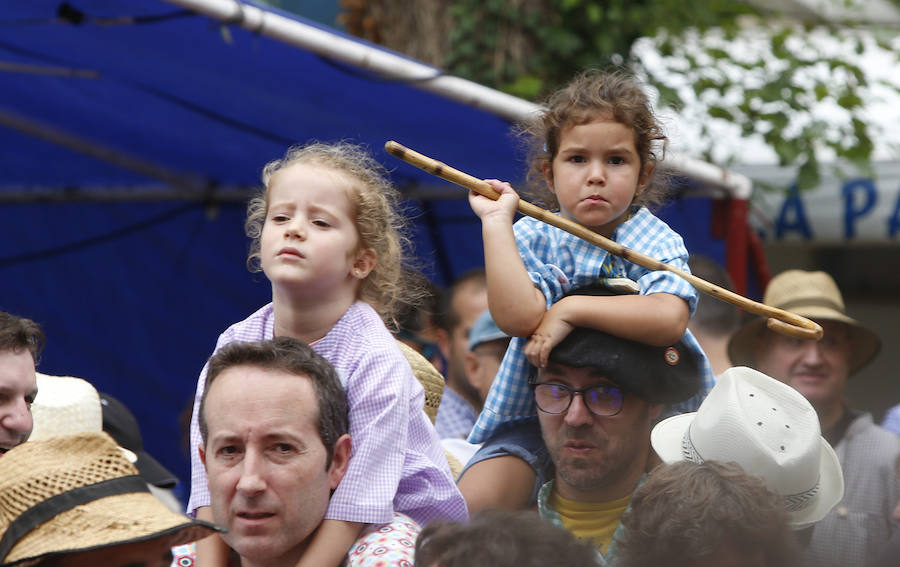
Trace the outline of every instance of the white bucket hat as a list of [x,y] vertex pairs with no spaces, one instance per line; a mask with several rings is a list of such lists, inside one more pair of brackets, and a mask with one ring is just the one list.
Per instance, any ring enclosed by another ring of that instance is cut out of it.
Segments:
[[[32,405],[33,429],[28,441],[42,440],[79,433],[94,433],[103,431],[103,411],[99,393],[92,384],[83,379],[70,376],[55,376],[37,373],[36,378],[38,392]],[[124,447],[119,448],[131,463],[137,462],[137,455]]]
[[663,461],[669,463],[684,460],[700,463],[709,460],[737,463],[748,473],[761,477],[769,489],[784,497],[792,529],[802,529],[820,520],[842,499],[844,486],[841,466],[833,449],[821,436],[817,413],[805,398],[791,387],[750,368],[734,367],[725,371],[696,412],[671,417],[657,424],[651,432],[651,445]]
[[36,378],[38,392],[32,405],[34,427],[29,440],[41,440],[59,436],[85,432],[102,432],[102,408],[98,391],[86,380],[69,376],[54,376],[37,373]]

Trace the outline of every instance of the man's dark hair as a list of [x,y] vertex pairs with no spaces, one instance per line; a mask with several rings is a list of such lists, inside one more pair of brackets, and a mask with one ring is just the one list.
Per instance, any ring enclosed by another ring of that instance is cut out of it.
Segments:
[[[720,335],[729,335],[735,332],[740,324],[740,313],[734,305],[706,294],[700,293],[698,299],[697,307],[692,318],[692,323],[709,334]],[[702,255],[691,255],[688,261],[689,268],[692,274],[729,291],[734,291],[734,286],[732,280],[727,271],[720,265],[710,258]]]
[[0,351],[6,351],[10,350],[17,353],[26,349],[30,352],[36,366],[45,343],[45,336],[39,325],[30,319],[20,317],[4,312],[0,312]]
[[701,464],[685,461],[669,465],[662,465],[655,469],[631,497],[630,508],[622,517],[624,530],[617,549],[618,565],[625,567],[688,566],[728,545],[737,553],[763,552],[766,567],[790,567],[798,564],[798,547],[788,523],[788,515],[782,498],[768,489],[761,478],[749,474],[736,464],[707,461]]
[[568,567],[594,567],[599,565],[596,552],[590,543],[579,540],[570,532],[545,522],[534,511],[511,511],[491,509],[474,514],[468,523],[432,522],[423,529],[416,542],[416,564],[431,567],[466,567],[484,565],[495,567],[544,567],[548,565],[564,565]]
[[215,353],[209,360],[205,387],[201,400],[199,415],[199,427],[204,446],[208,438],[208,429],[205,413],[206,401],[213,383],[222,372],[234,366],[249,366],[282,371],[311,379],[318,404],[318,430],[328,455],[326,466],[330,465],[335,443],[339,437],[349,431],[349,412],[346,394],[332,365],[305,343],[291,337],[278,337],[271,340],[252,342],[237,342],[227,345]]

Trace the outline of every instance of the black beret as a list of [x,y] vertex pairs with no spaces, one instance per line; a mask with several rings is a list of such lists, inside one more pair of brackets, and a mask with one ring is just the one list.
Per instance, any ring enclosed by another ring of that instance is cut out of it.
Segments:
[[[698,393],[701,385],[700,364],[696,353],[682,340],[672,346],[660,347],[630,340],[589,328],[576,328],[552,350],[549,357],[550,361],[572,367],[592,367],[624,389],[651,403],[673,403],[686,400]],[[597,286],[572,291],[569,295],[613,295],[610,290]]]

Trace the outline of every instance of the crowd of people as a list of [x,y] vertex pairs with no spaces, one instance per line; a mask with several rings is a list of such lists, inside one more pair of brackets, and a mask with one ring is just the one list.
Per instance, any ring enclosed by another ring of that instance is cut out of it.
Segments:
[[[173,476],[143,450],[137,421],[121,403],[78,378],[43,376],[36,369],[45,340],[37,322],[0,312],[0,565],[146,565],[276,567],[529,565],[684,566],[889,566],[900,562],[900,436],[875,424],[870,415],[847,405],[848,379],[873,360],[882,340],[846,313],[841,292],[830,274],[789,269],[769,281],[762,302],[811,319],[824,329],[819,341],[787,337],[706,297],[672,272],[648,269],[533,218],[514,219],[519,196],[509,184],[489,179],[500,199],[470,193],[470,204],[483,225],[485,267],[461,275],[447,290],[423,285],[409,266],[405,225],[387,172],[362,148],[343,142],[299,145],[264,167],[262,188],[248,205],[249,266],[271,282],[272,301],[223,331],[198,379],[190,429],[192,469],[186,514],[172,507]],[[681,238],[649,210],[663,201],[665,185],[656,167],[665,152],[666,138],[639,83],[622,73],[586,72],[549,98],[544,112],[522,127],[531,142],[530,199],[621,245],[729,288],[728,276],[716,263],[690,256]],[[434,416],[427,413],[438,371],[445,377]]]

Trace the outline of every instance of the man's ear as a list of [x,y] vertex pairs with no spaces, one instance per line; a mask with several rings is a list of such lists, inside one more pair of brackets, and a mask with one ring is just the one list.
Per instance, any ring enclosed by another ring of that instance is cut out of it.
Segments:
[[329,477],[330,489],[335,490],[345,474],[348,468],[351,451],[351,439],[349,434],[343,434],[335,443],[332,457],[328,472]]
[[467,350],[464,363],[467,376],[473,376],[477,371],[479,367],[479,360],[476,354],[470,350]]
[[555,194],[555,189],[553,179],[553,175],[552,166],[550,161],[544,161],[541,166],[544,178],[550,191]]
[[356,255],[351,272],[352,276],[360,280],[365,279],[374,268],[377,261],[377,256],[375,251],[370,248],[365,248],[358,251]]
[[203,464],[204,468],[207,468],[206,463],[205,454],[205,450],[203,444],[201,444],[197,446],[198,453],[202,464]]
[[481,391],[481,384],[479,383],[472,382],[472,376],[478,376],[479,360],[477,355],[471,351],[466,351],[464,361],[464,367],[466,375],[469,379],[469,381],[477,390]]
[[445,362],[450,360],[450,339],[448,331],[444,329],[439,328],[435,330],[435,341],[442,356]]

